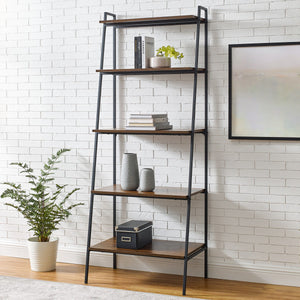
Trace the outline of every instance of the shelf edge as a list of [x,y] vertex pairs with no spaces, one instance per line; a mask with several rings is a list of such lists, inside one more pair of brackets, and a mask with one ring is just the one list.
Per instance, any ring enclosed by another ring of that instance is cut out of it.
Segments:
[[[188,195],[168,194],[170,195],[164,194],[159,194],[155,195],[145,192],[139,194],[137,191],[128,191],[120,192],[103,190],[99,189],[99,190],[96,189],[91,191],[92,194],[106,196],[114,196],[125,197],[146,198],[164,199],[179,200],[188,200]],[[191,196],[194,196],[198,194],[203,194],[205,193],[205,189],[196,189],[198,190],[194,190],[191,194]]]
[[[139,130],[129,129],[131,130],[125,129],[93,129],[92,132],[100,134],[120,134],[125,135],[129,134],[138,135],[161,135],[188,136],[192,134],[192,130],[179,130],[181,129],[175,130],[177,129],[169,130]],[[205,134],[205,129],[196,129],[193,134]]]
[[[197,24],[199,19],[198,16],[192,15],[183,15],[181,16],[167,16],[159,17],[137,18],[128,19],[108,20],[100,20],[99,23],[107,26],[111,26],[119,28],[133,27],[156,26],[179,25],[184,25]],[[205,23],[206,19],[201,17],[200,19],[200,23]]]
[[[125,255],[130,255],[141,256],[161,258],[175,259],[184,260],[184,255],[176,254],[170,254],[166,251],[162,253],[154,252],[158,250],[154,249],[152,254],[150,249],[148,252],[143,252],[143,249],[134,249],[118,248],[115,246],[109,249],[107,245],[101,247],[101,244],[108,242],[113,242],[111,243],[115,244],[115,238],[110,238],[94,245],[90,247],[89,246],[89,251],[97,252],[114,253]],[[193,244],[196,248],[188,254],[188,259],[190,259],[194,257],[204,251],[206,247],[204,243],[190,243]],[[180,243],[184,244],[186,242],[182,241],[168,241],[174,243]],[[169,240],[158,240],[154,239],[153,241],[160,242],[169,242],[167,241]]]

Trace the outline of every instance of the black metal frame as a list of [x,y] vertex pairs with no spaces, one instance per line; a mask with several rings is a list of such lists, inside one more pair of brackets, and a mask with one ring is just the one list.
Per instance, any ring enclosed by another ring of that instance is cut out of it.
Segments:
[[[103,68],[106,30],[106,26],[113,26],[113,69],[116,69],[116,28],[134,27],[141,26],[152,26],[197,24],[194,68],[188,72],[172,71],[164,73],[173,73],[178,74],[190,73],[194,75],[193,84],[192,113],[191,130],[187,133],[177,135],[190,135],[190,155],[189,164],[188,187],[187,204],[186,225],[185,248],[183,278],[183,285],[182,294],[186,295],[187,265],[189,260],[201,253],[204,252],[204,277],[208,278],[208,249],[207,245],[208,241],[208,151],[208,33],[207,8],[198,5],[197,17],[193,20],[189,19],[176,20],[152,21],[147,22],[125,23],[105,23],[107,16],[111,16],[116,21],[116,15],[105,12],[103,26],[100,65],[100,70],[97,109],[96,126],[96,130],[99,130],[100,108],[101,101],[102,79],[104,74],[110,74],[106,72],[101,72]],[[192,253],[188,254],[190,224],[190,217],[192,193],[193,163],[194,157],[195,134],[201,133],[195,130],[197,90],[198,74],[200,73],[204,74],[204,81],[205,97],[204,101],[205,109],[204,131],[202,133],[205,139],[204,146],[204,235],[204,246]],[[116,138],[118,134],[140,134],[138,133],[97,132],[95,130],[93,169],[92,175],[91,192],[95,187],[95,183],[98,143],[98,134],[113,134],[113,184],[116,184]],[[88,281],[88,277],[92,227],[93,207],[95,193],[91,193],[90,200],[89,221],[86,256],[85,279],[86,284]],[[198,66],[200,35],[200,24],[204,23],[204,55],[205,67],[199,71]],[[113,78],[113,129],[116,129],[116,75],[125,75],[125,72],[112,72]],[[113,195],[113,235],[115,238],[116,212],[116,199],[117,195]],[[117,268],[117,258],[116,253],[113,253],[113,268]],[[145,73],[137,70],[136,72],[127,72],[126,74],[143,74]],[[156,74],[155,69],[149,73]],[[161,134],[153,132],[153,136]],[[204,13],[204,18],[201,17],[202,13]],[[145,134],[151,134],[150,132]]]
[[229,86],[228,91],[228,138],[231,139],[255,140],[300,140],[300,136],[298,137],[283,137],[277,136],[279,137],[273,136],[275,137],[253,136],[236,136],[232,135],[232,83],[233,85],[232,78],[232,48],[254,47],[283,46],[296,45],[300,45],[300,42],[277,42],[275,43],[260,43],[238,44],[229,44],[228,47],[229,48],[228,55],[228,82]]
[[[85,283],[88,283],[88,277],[90,254],[91,235],[92,229],[92,221],[93,215],[94,197],[95,195],[91,192],[90,199],[89,219],[88,230],[87,244],[86,255],[85,278]],[[99,135],[95,132],[94,143],[93,164],[91,186],[91,191],[95,189],[96,168],[97,162],[98,140]],[[101,72],[99,75],[98,96],[97,100],[96,121],[96,129],[99,129],[100,114],[102,87],[103,74]],[[101,70],[103,68],[104,62],[105,40],[106,36],[106,24],[103,25],[102,40],[101,49],[100,66]],[[116,35],[114,29],[113,39],[114,43],[113,44],[113,53],[114,57],[113,62],[114,66],[116,63]],[[104,14],[104,19],[107,20],[107,16],[111,16],[115,20],[117,15],[106,12]],[[114,141],[114,147],[113,145],[114,152],[113,154],[115,159],[116,152],[115,143],[115,138]],[[114,86],[114,91],[116,90],[116,80],[114,75]],[[114,181],[115,179],[115,165],[114,163],[113,176]],[[113,108],[114,110],[114,117],[115,115],[115,103],[114,104]],[[114,254],[114,268],[116,259]],[[116,96],[115,91],[114,93],[114,103]],[[113,218],[115,223],[115,211]],[[115,196],[114,198],[114,208],[115,206]],[[114,123],[115,126],[115,120]]]

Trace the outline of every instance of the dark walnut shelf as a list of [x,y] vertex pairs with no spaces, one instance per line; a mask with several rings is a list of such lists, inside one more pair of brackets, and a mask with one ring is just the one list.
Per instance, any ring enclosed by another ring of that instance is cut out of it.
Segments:
[[[132,249],[116,248],[116,238],[111,238],[95,245],[90,247],[90,251],[106,252],[113,253],[132,255],[146,256],[166,258],[179,259],[184,259],[185,249],[185,244],[186,243],[182,242],[163,240],[152,240],[152,243],[148,245],[141,249]],[[189,243],[188,254],[188,258],[191,258],[197,254],[205,250],[205,244],[199,243]]]
[[[92,131],[101,134],[123,134],[128,135],[126,134],[141,135],[175,135],[188,136],[192,134],[192,130],[179,130],[175,129],[167,130],[139,130],[129,129],[131,130],[125,129],[96,129]],[[197,134],[205,134],[205,129],[195,129],[194,133]]]
[[[188,200],[188,188],[168,187],[158,187],[152,192],[142,192],[138,190],[136,191],[127,191],[123,190],[119,184],[101,188],[100,189],[92,190],[92,193],[98,195],[103,195],[120,196],[131,197],[154,198],[169,199],[184,200]],[[200,193],[205,193],[205,189],[201,189],[193,188],[191,195],[193,196]]]
[[[104,69],[96,70],[96,72],[99,72],[103,74],[116,75],[139,75],[166,74],[194,74],[195,72],[195,68],[191,67],[172,67],[170,68],[148,68],[136,69],[132,68],[128,69]],[[196,73],[205,73],[205,69],[203,68],[198,68]]]
[[[198,20],[198,17],[193,15],[185,15],[181,16],[165,16],[161,17],[139,18],[128,19],[108,20],[103,20],[98,22],[104,24],[107,26],[112,26],[121,28],[130,27],[154,26],[180,25],[191,24],[197,24]],[[205,23],[205,19],[204,18],[200,18],[200,23]]]

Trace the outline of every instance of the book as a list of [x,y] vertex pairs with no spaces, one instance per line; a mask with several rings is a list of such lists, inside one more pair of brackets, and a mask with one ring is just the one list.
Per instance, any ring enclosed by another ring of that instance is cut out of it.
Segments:
[[129,122],[137,123],[141,123],[154,124],[159,123],[168,122],[168,118],[131,118],[130,117]]
[[138,36],[134,38],[134,64],[135,68],[148,68],[149,66],[149,58],[153,56],[154,56],[154,38],[145,36]]
[[145,36],[142,36],[142,68],[149,68],[150,64],[149,61],[151,59],[149,58],[154,56],[154,38]]
[[129,130],[168,130],[173,128],[173,126],[171,125],[166,126],[161,128],[162,127],[152,126],[144,126],[146,127],[140,126],[126,126],[126,129]]
[[146,123],[134,122],[130,122],[129,120],[128,126],[144,126],[142,127],[146,126],[145,127],[149,126],[147,127],[156,126],[161,127],[165,126],[169,126],[170,125],[169,122],[165,122],[153,123]]
[[138,37],[134,37],[134,68],[138,68]]
[[134,38],[134,45],[135,63],[135,68],[139,69],[142,68],[142,37],[140,36],[138,36]]
[[136,118],[140,119],[141,118],[145,119],[156,118],[167,118],[167,114],[137,114],[131,113],[130,116],[130,118]]

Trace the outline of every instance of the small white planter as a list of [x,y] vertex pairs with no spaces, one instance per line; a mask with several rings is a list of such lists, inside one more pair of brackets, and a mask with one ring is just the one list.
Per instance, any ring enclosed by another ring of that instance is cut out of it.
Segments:
[[156,56],[154,57],[150,57],[149,64],[150,62],[150,68],[164,68],[171,67],[171,59],[170,57]]
[[49,242],[38,242],[38,238],[36,237],[32,237],[34,238],[29,238],[27,242],[29,251],[30,262],[31,268],[34,271],[45,272],[54,270],[56,267],[56,263],[58,244],[58,238],[51,239]]

